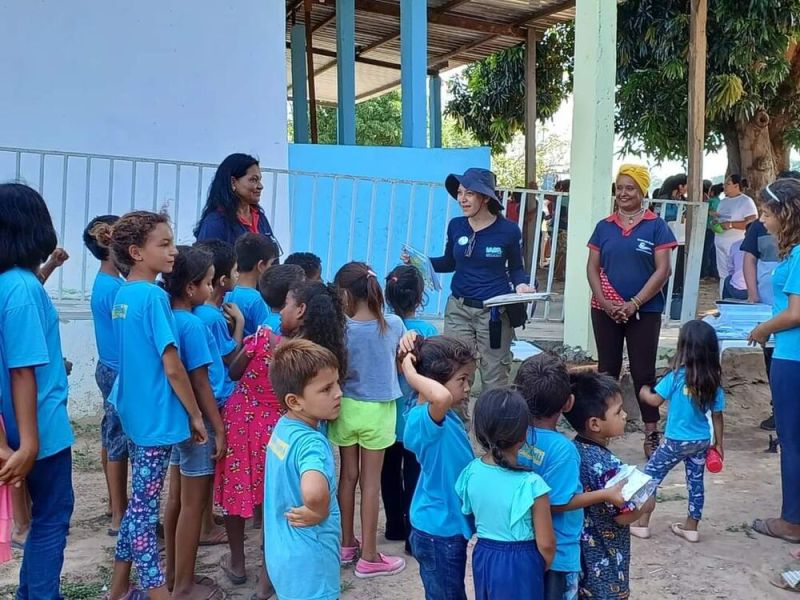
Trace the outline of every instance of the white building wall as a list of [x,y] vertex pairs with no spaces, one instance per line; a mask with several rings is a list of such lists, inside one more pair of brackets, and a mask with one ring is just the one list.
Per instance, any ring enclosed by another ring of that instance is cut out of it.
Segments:
[[[286,168],[288,163],[286,126],[285,7],[283,0],[221,0],[214,2],[183,0],[94,1],[90,0],[0,0],[0,49],[3,89],[0,99],[0,146],[216,163],[233,151],[249,152],[259,157],[263,167]],[[100,405],[92,375],[96,359],[91,324],[74,320],[62,326],[64,352],[75,364],[71,382],[70,406],[75,416],[93,411]],[[61,239],[74,259],[67,276],[74,277],[81,254],[80,235],[84,218],[70,196]],[[280,202],[273,226],[280,239],[288,230],[288,208]],[[61,168],[45,170],[44,195],[48,200],[48,189],[60,190]],[[15,178],[14,165],[0,159],[0,182]],[[34,186],[38,181],[37,165],[30,174],[23,163],[23,175]],[[194,223],[180,221],[181,238],[185,238]],[[93,271],[97,263],[89,256],[88,269]],[[101,188],[92,191],[93,199]]]

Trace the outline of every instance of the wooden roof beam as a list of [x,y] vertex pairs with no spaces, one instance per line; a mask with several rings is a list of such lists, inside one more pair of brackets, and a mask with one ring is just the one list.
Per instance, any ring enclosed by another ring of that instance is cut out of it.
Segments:
[[[514,24],[499,23],[476,18],[446,13],[439,13],[434,9],[428,9],[428,23],[447,27],[494,34],[523,40],[526,36],[524,28]],[[398,4],[391,4],[377,0],[356,0],[356,10],[400,18],[400,8]]]

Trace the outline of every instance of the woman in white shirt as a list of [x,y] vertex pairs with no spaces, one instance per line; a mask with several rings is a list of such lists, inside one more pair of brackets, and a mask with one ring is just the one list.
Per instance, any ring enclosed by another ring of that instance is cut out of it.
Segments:
[[742,192],[742,187],[747,187],[747,180],[735,173],[727,177],[724,184],[725,197],[721,199],[716,212],[711,214],[717,224],[721,226],[723,232],[715,234],[715,241],[717,269],[720,274],[720,296],[722,292],[724,275],[727,271],[730,258],[731,248],[734,244],[744,239],[746,227],[757,218],[758,212],[754,200]]

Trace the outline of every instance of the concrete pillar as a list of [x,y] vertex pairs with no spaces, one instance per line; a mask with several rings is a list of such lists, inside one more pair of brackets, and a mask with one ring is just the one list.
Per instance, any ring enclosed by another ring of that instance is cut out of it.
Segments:
[[293,118],[293,143],[309,143],[309,121],[307,87],[305,24],[297,24],[292,26],[290,34],[291,48],[292,100]]
[[355,106],[355,0],[336,0],[337,73],[337,139],[339,144],[348,145],[356,145]]
[[593,351],[595,347],[590,322],[590,290],[586,276],[587,243],[597,221],[609,214],[610,206],[614,144],[614,131],[617,7],[616,2],[589,0],[576,0],[574,90],[574,107],[572,127],[568,244],[564,301],[565,320],[564,329],[564,344]]
[[427,65],[427,2],[419,0],[400,0],[401,38],[401,82],[402,104],[402,144],[407,147],[424,148],[427,144],[427,110],[426,87]]
[[430,148],[442,148],[442,121],[441,98],[441,78],[438,73],[429,77],[429,92],[428,96],[429,102],[429,122]]

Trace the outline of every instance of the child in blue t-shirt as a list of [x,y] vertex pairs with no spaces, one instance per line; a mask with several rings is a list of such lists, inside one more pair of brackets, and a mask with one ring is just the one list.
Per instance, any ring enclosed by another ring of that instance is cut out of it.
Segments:
[[416,337],[413,351],[403,358],[402,371],[407,383],[418,396],[418,403],[408,412],[404,436],[404,447],[415,454],[421,470],[411,503],[409,516],[412,529],[409,538],[412,553],[419,564],[419,570],[427,599],[465,599],[464,577],[466,568],[467,544],[474,532],[473,521],[462,513],[454,487],[461,470],[475,457],[463,422],[453,409],[469,400],[470,383],[476,369],[476,357],[468,345],[459,339],[439,336],[430,338]]
[[[574,398],[572,409],[564,415],[577,434],[574,443],[580,456],[580,481],[584,492],[604,490],[608,481],[619,472],[624,464],[607,448],[611,438],[623,436],[627,417],[623,407],[623,398],[618,382],[610,376],[589,372],[570,373],[571,390]],[[651,497],[640,510],[629,504],[619,508],[608,502],[599,503],[586,507],[584,514],[584,526],[581,538],[581,554],[582,572],[579,588],[579,597],[625,600],[629,598],[630,536],[629,525],[637,520],[641,514],[655,506],[655,495]]]
[[167,215],[141,211],[125,214],[113,225],[100,224],[97,229],[98,239],[110,249],[116,262],[129,269],[127,280],[117,294],[112,311],[114,331],[119,350],[119,371],[116,384],[111,396],[131,444],[132,476],[132,492],[118,535],[109,599],[117,600],[129,592],[131,564],[136,563],[140,587],[148,592],[151,598],[167,598],[166,578],[160,564],[156,528],[159,511],[159,503],[173,445],[192,438],[199,443],[207,442],[207,433],[191,382],[179,354],[179,334],[167,292],[154,283],[158,275],[172,272],[177,253]]
[[339,384],[339,363],[332,352],[308,340],[296,339],[283,342],[274,352],[270,372],[273,388],[286,414],[280,418],[271,436],[267,450],[264,496],[264,544],[268,571],[278,598],[291,598],[297,600],[334,600],[340,597],[340,571],[339,552],[340,514],[337,500],[335,464],[331,445],[318,428],[320,422],[334,419],[339,415],[342,393]]
[[187,372],[208,433],[208,441],[199,444],[190,438],[173,446],[170,461],[170,482],[167,509],[165,513],[166,569],[167,582],[175,597],[192,597],[213,592],[208,585],[195,583],[194,568],[204,512],[211,494],[216,461],[225,451],[225,433],[213,389],[219,388],[224,378],[224,368],[219,354],[213,355],[209,344],[209,333],[202,320],[192,313],[192,309],[203,304],[210,298],[212,291],[211,281],[214,274],[213,255],[205,249],[179,245],[172,272],[163,274],[163,287],[170,295],[176,326],[181,360]]
[[74,440],[67,412],[67,375],[61,349],[58,314],[36,274],[37,268],[56,248],[56,235],[45,201],[38,192],[23,184],[0,184],[0,397],[5,430],[0,426],[0,483],[9,486],[26,482],[32,504],[32,519],[24,550],[17,593],[20,598],[57,598],[67,536],[74,503],[72,480],[71,446]]
[[[404,540],[406,544],[406,553],[411,553],[408,537],[411,530],[409,515],[410,507],[420,470],[415,454],[404,447],[403,440],[407,413],[417,404],[417,394],[410,387],[402,374],[399,374],[399,381],[402,397],[396,401],[397,412],[396,433],[397,441],[385,453],[381,476],[381,491],[386,519],[385,537],[390,540]],[[415,267],[408,265],[397,266],[387,277],[385,288],[386,302],[395,314],[402,318],[407,330],[412,331],[426,338],[438,335],[436,327],[428,321],[416,317],[416,312],[424,302],[425,285],[421,273]]]
[[[690,542],[699,542],[698,527],[704,503],[704,475],[707,452],[711,446],[723,457],[723,411],[726,403],[721,385],[721,370],[718,339],[715,330],[703,320],[692,320],[681,327],[671,369],[651,391],[645,388],[640,391],[640,400],[656,407],[669,400],[669,405],[664,439],[643,470],[660,484],[669,472],[680,462],[684,462],[689,499],[688,504],[688,515],[684,523],[671,524],[672,533]],[[644,513],[637,523],[631,527],[631,534],[646,539],[650,537],[649,524],[652,511]],[[708,412],[713,426],[709,425]]]
[[255,233],[246,233],[236,240],[235,248],[238,270],[238,280],[233,290],[226,294],[225,301],[236,304],[243,314],[245,319],[244,332],[245,337],[254,334],[259,326],[268,320],[270,313],[269,309],[258,290],[258,285],[260,277],[272,264],[278,256],[278,247],[271,238]]
[[281,323],[280,312],[286,303],[287,292],[298,284],[305,280],[305,273],[299,265],[284,264],[271,267],[264,272],[259,281],[259,290],[264,301],[269,308],[269,316],[260,324],[269,326],[271,330],[280,336],[281,332]]
[[485,452],[483,457],[474,459],[462,472],[456,484],[456,492],[461,499],[463,513],[474,514],[478,540],[473,553],[473,573],[476,600],[488,600],[498,598],[516,598],[530,600],[544,600],[544,574],[553,561],[556,545],[548,494],[550,489],[541,476],[517,464],[517,455],[527,438],[528,409],[524,398],[512,388],[495,388],[483,392],[476,403],[473,418],[475,436]]
[[108,531],[109,535],[116,535],[127,504],[128,441],[115,408],[108,400],[118,371],[118,346],[114,337],[111,313],[117,292],[124,281],[117,266],[111,258],[109,250],[98,243],[94,227],[99,223],[112,225],[120,218],[115,215],[104,215],[93,218],[83,231],[83,241],[89,251],[101,264],[93,284],[91,295],[91,306],[98,357],[95,379],[102,396],[104,413],[101,423],[102,462],[108,488],[111,523]]
[[525,360],[520,366],[514,384],[527,403],[529,424],[526,440],[517,457],[518,465],[531,469],[542,477],[550,488],[550,498],[553,526],[556,538],[556,552],[552,565],[545,575],[545,599],[550,600],[576,600],[581,569],[580,540],[584,517],[584,507],[607,501],[617,506],[624,505],[620,485],[612,488],[584,493],[580,480],[580,456],[576,447],[566,436],[556,430],[556,426],[562,414],[570,411],[574,402],[570,387],[569,374],[563,361],[553,354],[542,353]]

